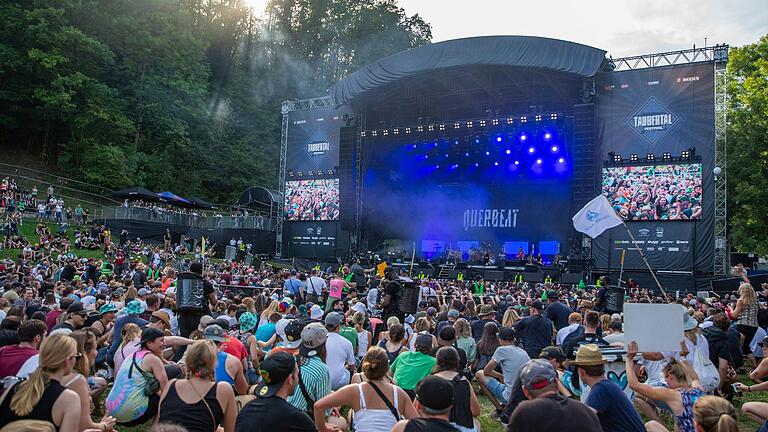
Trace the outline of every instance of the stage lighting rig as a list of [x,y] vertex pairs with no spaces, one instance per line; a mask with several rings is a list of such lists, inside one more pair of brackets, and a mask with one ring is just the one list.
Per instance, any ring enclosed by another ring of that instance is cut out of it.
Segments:
[[362,137],[366,137],[366,131],[361,131],[360,136]]
[[417,131],[419,132],[423,132],[424,129],[423,126],[417,126]]
[[550,120],[553,120],[554,121],[558,119],[558,114],[556,113],[551,113],[550,116]]
[[479,122],[478,122],[480,127],[485,127],[486,125],[486,121],[484,120],[479,120]]
[[445,124],[440,124],[439,126],[439,130],[441,131],[445,131]]
[[664,152],[662,156],[662,161],[667,162],[671,161],[672,159],[671,153],[669,152]]
[[654,162],[655,160],[655,155],[651,153],[650,153],[646,155],[646,162]]
[[630,156],[630,162],[633,163],[637,163],[639,160],[639,158],[637,154],[633,153]]
[[410,127],[406,127],[405,129],[405,133],[408,134],[412,133],[411,132],[411,128]]
[[493,126],[499,125],[499,120],[497,119],[493,119],[491,122]]
[[512,125],[514,121],[515,120],[511,117],[509,117],[508,119],[507,117],[506,123],[507,121],[507,125]]
[[536,114],[534,118],[535,122],[541,122],[542,120],[542,115],[538,114]]
[[621,164],[622,162],[622,156],[618,154],[614,154],[613,158],[613,162],[616,164]]
[[684,159],[690,159],[690,152],[687,150],[685,150],[681,152],[681,158]]
[[399,135],[399,130],[400,129],[396,128],[394,129],[393,130],[393,134],[395,135]]
[[[471,121],[467,121],[466,123],[466,127],[469,128],[473,128],[473,122]],[[481,125],[482,127],[482,122]]]
[[527,116],[521,116],[520,118],[520,122],[522,123],[526,123],[527,121]]
[[454,129],[459,129],[461,126],[462,125],[458,122],[455,122],[454,125]]
[[389,132],[388,129],[384,129],[382,133],[384,137],[385,136],[388,136]]

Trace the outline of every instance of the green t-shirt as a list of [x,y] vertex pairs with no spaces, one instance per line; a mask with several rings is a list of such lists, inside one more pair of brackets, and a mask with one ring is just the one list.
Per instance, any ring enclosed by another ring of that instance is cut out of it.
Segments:
[[418,352],[404,351],[395,360],[390,367],[394,374],[394,381],[400,387],[407,390],[414,390],[419,381],[430,374],[436,363],[436,359],[426,354]]
[[473,285],[473,293],[476,294],[483,294],[484,292],[484,284],[478,283],[479,282],[474,282]]
[[339,335],[340,335],[351,342],[353,346],[354,353],[357,353],[358,338],[355,329],[350,327],[344,326],[340,326]]

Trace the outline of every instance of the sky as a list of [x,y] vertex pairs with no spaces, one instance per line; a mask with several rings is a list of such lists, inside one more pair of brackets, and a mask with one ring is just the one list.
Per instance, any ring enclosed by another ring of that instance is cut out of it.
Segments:
[[737,46],[755,42],[768,32],[768,0],[535,0],[531,1],[509,0],[398,0],[408,15],[418,14],[432,25],[433,42],[473,36],[492,35],[523,35],[540,36],[567,40],[604,49],[614,58],[682,49],[704,46],[706,37],[708,46],[721,43]]

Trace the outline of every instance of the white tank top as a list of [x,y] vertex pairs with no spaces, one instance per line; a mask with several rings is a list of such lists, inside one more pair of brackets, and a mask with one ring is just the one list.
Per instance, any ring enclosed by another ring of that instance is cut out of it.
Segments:
[[[391,410],[387,408],[381,409],[367,409],[364,394],[362,388],[362,384],[358,384],[358,388],[360,400],[360,410],[355,411],[353,423],[355,430],[369,432],[390,432],[399,419],[396,419]],[[397,386],[393,386],[393,406],[399,413],[397,391]]]
[[365,330],[361,330],[363,331],[357,333],[358,343],[358,348],[357,357],[363,357],[368,349],[368,332]]

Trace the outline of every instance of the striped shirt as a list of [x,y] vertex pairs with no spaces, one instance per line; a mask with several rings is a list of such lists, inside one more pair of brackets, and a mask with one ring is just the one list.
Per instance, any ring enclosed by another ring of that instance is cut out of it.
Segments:
[[[302,359],[304,362],[300,367],[301,378],[306,388],[309,395],[315,402],[331,392],[330,372],[326,364],[317,356]],[[307,411],[307,402],[303,395],[300,386],[297,384],[293,394],[288,397],[287,401],[296,408],[303,411]]]

